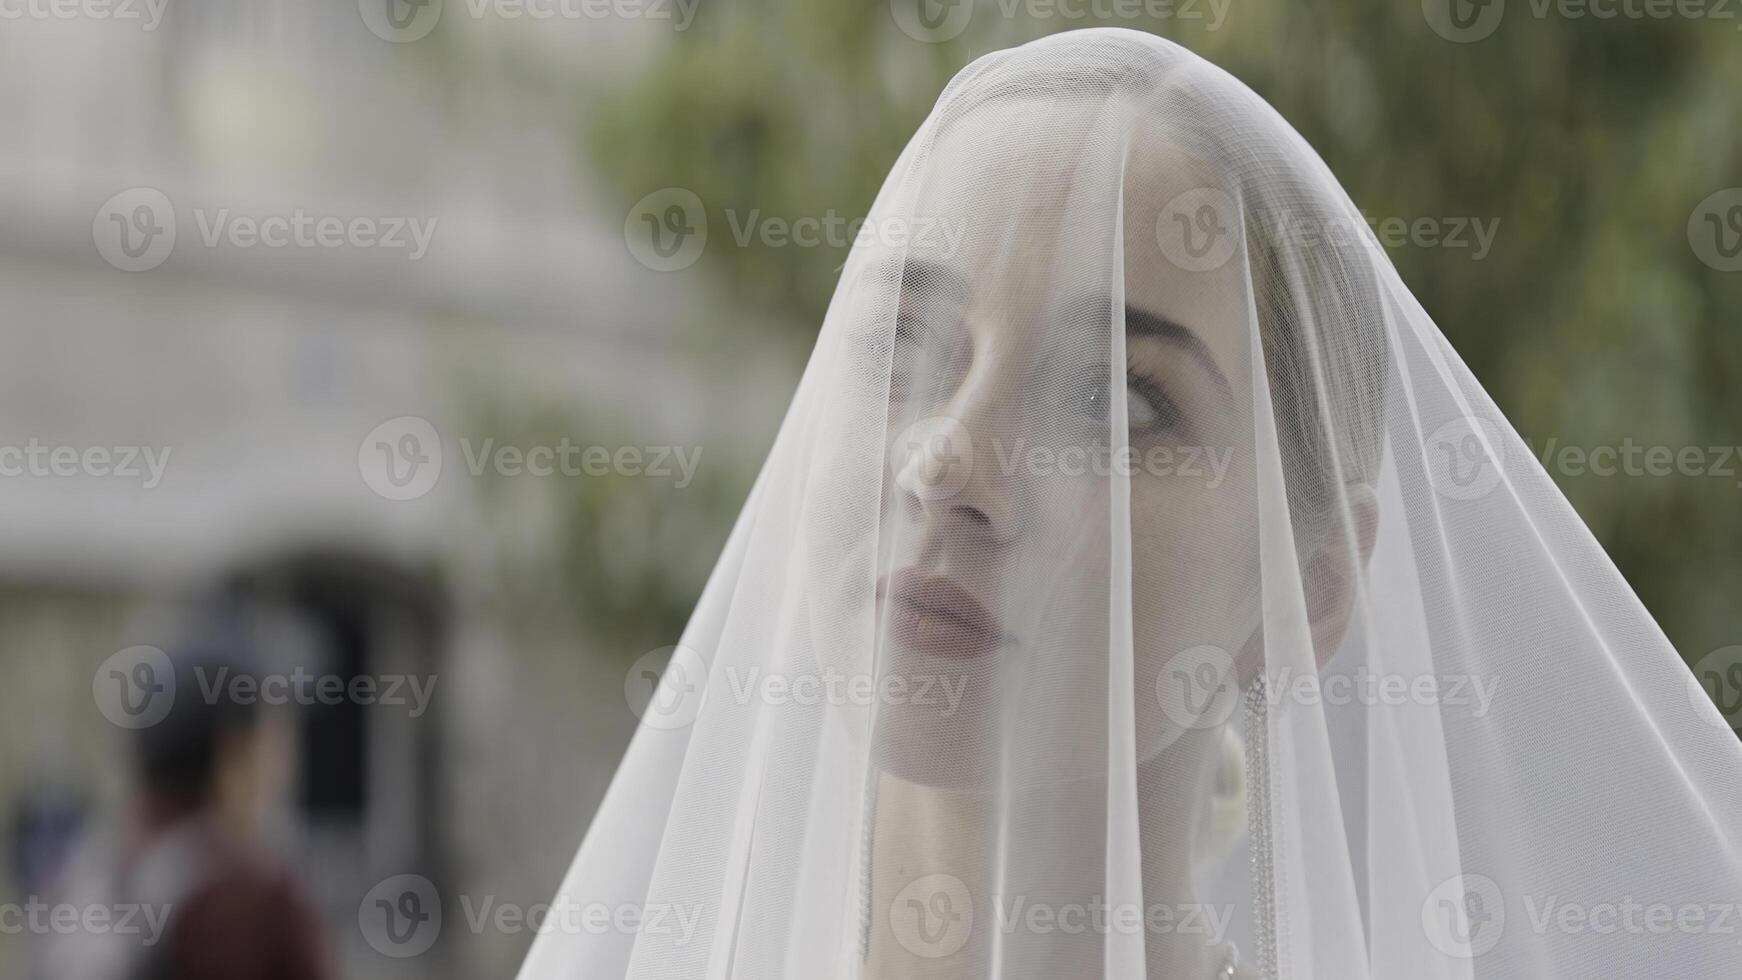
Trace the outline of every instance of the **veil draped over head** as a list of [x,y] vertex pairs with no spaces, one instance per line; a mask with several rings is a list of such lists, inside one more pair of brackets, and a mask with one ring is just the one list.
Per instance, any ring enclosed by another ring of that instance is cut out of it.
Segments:
[[788,416],[677,649],[637,696],[641,726],[523,967],[522,980],[747,980],[1258,977],[1303,980],[1742,976],[1742,929],[1724,912],[1742,899],[1742,750],[1610,560],[1396,274],[1363,218],[1311,147],[1241,82],[1171,42],[1125,30],[1069,32],[976,60],[949,85],[892,170],[853,248]]

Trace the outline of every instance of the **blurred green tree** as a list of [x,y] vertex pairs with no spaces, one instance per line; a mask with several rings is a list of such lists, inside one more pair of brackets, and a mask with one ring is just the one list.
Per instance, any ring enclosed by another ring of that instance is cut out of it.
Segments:
[[[739,0],[705,5],[689,30],[668,42],[646,68],[595,96],[583,137],[626,205],[660,186],[689,187],[707,204],[713,245],[691,273],[713,277],[775,324],[819,324],[847,248],[780,248],[732,240],[727,215],[862,216],[897,154],[950,76],[976,55],[1061,29],[1114,25],[1168,35],[1225,67],[1270,101],[1315,146],[1370,218],[1463,217],[1500,222],[1491,252],[1403,246],[1390,253],[1404,279],[1535,451],[1626,444],[1712,448],[1742,444],[1742,349],[1733,332],[1742,303],[1742,275],[1705,266],[1688,245],[1689,214],[1710,193],[1742,182],[1742,59],[1736,55],[1734,19],[1570,16],[1517,3],[1488,37],[1457,44],[1432,30],[1421,4],[1355,0],[1320,6],[1253,0],[1226,7],[1219,23],[1210,4],[1178,4],[1166,18],[1095,19],[1096,5],[976,4],[966,31],[943,43],[920,43],[897,29],[893,5],[930,0],[827,4]],[[1607,477],[1549,469],[1686,658],[1741,641],[1734,598],[1742,589],[1742,464],[1732,460],[1729,476]],[[1084,17],[1021,15],[1022,10],[1078,10]]]

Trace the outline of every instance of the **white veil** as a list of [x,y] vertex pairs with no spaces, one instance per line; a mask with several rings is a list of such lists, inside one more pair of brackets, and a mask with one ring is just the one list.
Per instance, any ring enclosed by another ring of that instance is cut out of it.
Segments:
[[1741,976],[1742,749],[1601,548],[1403,284],[1321,159],[1261,98],[1175,43],[1131,31],[1085,29],[980,58],[956,77],[893,168],[851,253],[786,421],[669,666],[641,689],[642,724],[521,972],[522,980],[749,980],[1260,977],[1296,980]]

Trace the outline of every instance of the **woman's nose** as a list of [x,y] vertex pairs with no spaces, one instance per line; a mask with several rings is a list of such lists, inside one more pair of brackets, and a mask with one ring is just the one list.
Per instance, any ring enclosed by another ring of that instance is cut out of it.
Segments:
[[894,450],[900,454],[895,482],[908,506],[948,533],[970,535],[980,544],[1007,544],[1016,536],[1018,519],[1010,476],[1001,470],[997,427],[987,414],[964,409],[959,415],[940,415],[920,420],[909,427],[898,440]]

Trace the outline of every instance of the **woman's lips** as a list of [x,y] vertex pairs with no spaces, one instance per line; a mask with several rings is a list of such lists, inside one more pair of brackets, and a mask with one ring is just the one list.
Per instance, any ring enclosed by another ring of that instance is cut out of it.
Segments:
[[969,592],[949,578],[927,574],[909,568],[896,571],[879,582],[878,597],[888,605],[891,636],[895,641],[918,651],[946,657],[975,657],[991,653],[1009,640],[996,620]]

